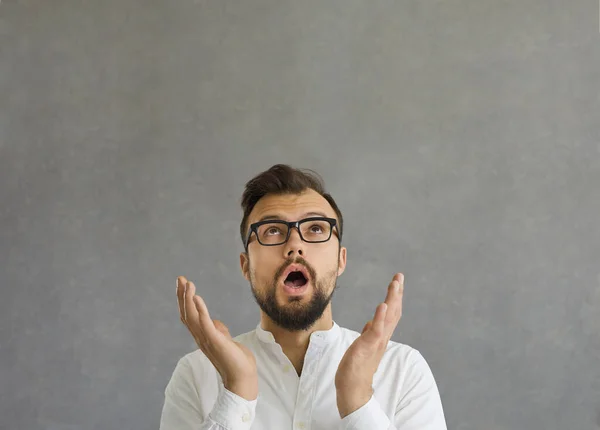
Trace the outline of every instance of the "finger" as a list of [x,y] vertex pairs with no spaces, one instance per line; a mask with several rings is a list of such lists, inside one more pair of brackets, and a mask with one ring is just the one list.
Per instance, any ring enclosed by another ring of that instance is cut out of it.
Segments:
[[386,316],[386,325],[392,330],[395,328],[401,316],[402,310],[402,303],[404,287],[404,275],[401,273],[397,273],[394,277],[388,288],[388,292],[385,301],[389,309]]
[[197,322],[201,331],[201,335],[209,339],[214,340],[217,330],[210,316],[209,312],[205,303],[201,296],[196,295],[193,297],[194,307],[196,312],[197,318]]
[[396,323],[399,321],[402,315],[403,305],[404,284],[404,279],[405,279],[403,274],[402,273],[399,281],[400,283],[398,294],[398,305],[396,317],[397,318]]
[[185,315],[184,308],[184,296],[185,286],[187,282],[186,278],[182,276],[178,276],[176,281],[177,285],[176,290],[178,305],[180,316],[180,320],[186,325],[184,315]]
[[181,320],[188,329],[195,341],[200,346],[205,344],[205,337],[200,328],[198,322],[197,310],[195,310],[196,305],[194,304],[195,288],[192,283],[186,280],[183,286],[182,307],[182,313]]
[[385,302],[390,305],[394,302],[399,293],[403,293],[404,281],[404,276],[401,272],[394,275],[392,280],[388,286],[388,290]]
[[381,303],[377,308],[373,319],[372,326],[373,332],[379,337],[384,335],[385,323],[385,319],[388,308],[387,303]]
[[399,284],[396,296],[396,300],[394,312],[395,324],[397,324],[401,317],[402,313],[403,304],[404,282],[404,275],[400,273],[399,281],[398,279]]
[[198,311],[194,302],[195,290],[195,286],[192,281],[188,281],[185,285],[184,294],[184,320],[190,329],[191,330],[195,329],[199,324],[199,318]]
[[195,295],[193,299],[198,312],[200,329],[198,332],[201,348],[211,361],[217,351],[223,348],[227,343],[232,341],[232,338],[227,327],[220,321],[211,319],[206,305],[202,297]]

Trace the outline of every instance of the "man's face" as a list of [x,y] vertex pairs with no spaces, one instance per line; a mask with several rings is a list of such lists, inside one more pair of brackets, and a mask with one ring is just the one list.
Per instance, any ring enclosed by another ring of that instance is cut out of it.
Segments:
[[[346,262],[346,248],[340,247],[336,227],[329,241],[321,243],[307,243],[301,239],[297,230],[292,228],[289,239],[286,243],[274,246],[263,246],[257,241],[254,232],[248,247],[248,254],[242,253],[240,259],[243,273],[251,285],[253,294],[261,310],[276,324],[282,328],[292,331],[307,330],[320,318],[329,304],[336,286],[337,277],[343,273]],[[274,216],[283,221],[295,221],[314,216],[323,216],[337,219],[334,211],[326,200],[314,190],[307,190],[300,194],[268,195],[259,200],[249,216],[247,226],[267,216]],[[285,272],[293,263],[304,267],[310,278],[305,288],[291,292],[285,285]]]

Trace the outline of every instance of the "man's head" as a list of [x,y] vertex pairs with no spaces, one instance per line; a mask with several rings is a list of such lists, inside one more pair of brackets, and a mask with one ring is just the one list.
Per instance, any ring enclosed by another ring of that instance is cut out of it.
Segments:
[[[240,234],[246,250],[240,256],[242,272],[251,285],[253,294],[260,308],[277,326],[292,331],[307,330],[320,318],[329,305],[336,286],[337,277],[343,273],[346,263],[346,250],[341,244],[343,225],[342,215],[334,200],[325,190],[319,175],[312,171],[296,169],[286,165],[276,165],[247,182],[242,198],[243,217],[240,227]],[[293,222],[309,219],[295,227],[277,221]]]

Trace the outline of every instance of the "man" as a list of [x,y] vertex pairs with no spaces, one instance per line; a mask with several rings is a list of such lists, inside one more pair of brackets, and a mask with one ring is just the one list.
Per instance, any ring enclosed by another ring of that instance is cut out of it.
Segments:
[[311,171],[294,169],[286,165],[276,165],[247,182],[242,199],[243,217],[240,228],[244,251],[240,256],[241,269],[260,308],[260,322],[253,331],[232,338],[224,323],[210,318],[209,312],[195,285],[182,276],[177,278],[177,294],[181,319],[200,348],[180,359],[166,388],[160,430],[394,430],[447,430],[438,389],[428,364],[416,349],[390,340],[401,316],[404,275],[396,273],[387,289],[387,295],[361,333],[338,326],[332,318],[331,301],[338,277],[345,271],[347,249],[341,246],[343,223],[342,215],[333,198],[326,192],[318,175]]

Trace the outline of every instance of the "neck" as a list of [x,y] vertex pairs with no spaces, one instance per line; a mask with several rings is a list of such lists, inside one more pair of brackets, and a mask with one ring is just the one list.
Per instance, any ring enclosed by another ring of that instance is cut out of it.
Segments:
[[316,321],[314,325],[307,330],[295,331],[286,330],[276,325],[268,316],[261,312],[261,327],[265,330],[271,332],[275,340],[281,347],[284,353],[292,363],[296,369],[298,374],[300,374],[305,355],[310,341],[310,335],[316,331],[325,331],[333,328],[333,321],[331,307],[331,303],[326,309],[320,319]]

